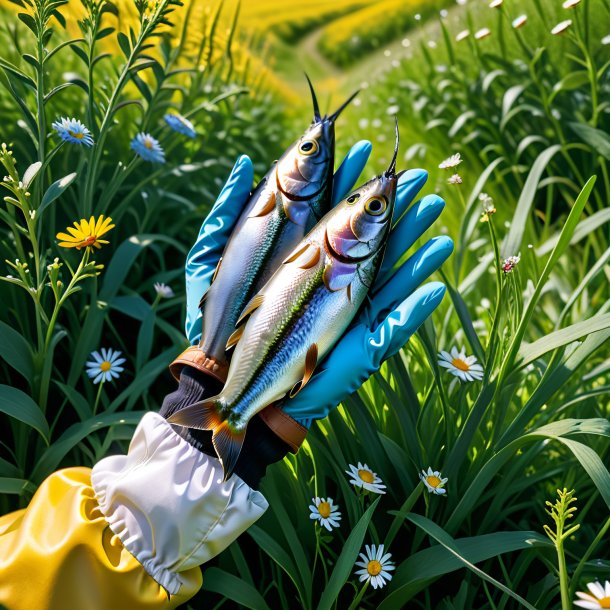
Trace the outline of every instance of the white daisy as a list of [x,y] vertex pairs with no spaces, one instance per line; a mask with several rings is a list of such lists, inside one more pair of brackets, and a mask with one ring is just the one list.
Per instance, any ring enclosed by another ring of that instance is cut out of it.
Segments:
[[86,372],[89,377],[93,379],[94,385],[103,382],[110,381],[114,378],[118,378],[119,374],[125,369],[121,366],[126,360],[120,357],[122,352],[117,350],[102,348],[100,354],[97,350],[91,353],[92,360],[86,363],[87,368]]
[[580,4],[581,0],[565,0],[561,6],[565,9],[569,9],[573,8],[579,4]]
[[353,485],[378,494],[385,494],[385,490],[386,486],[382,484],[382,479],[365,464],[358,462],[357,468],[349,463],[350,470],[345,472],[351,477],[350,482]]
[[395,569],[395,565],[390,561],[391,553],[384,553],[384,545],[379,545],[377,548],[376,545],[365,545],[366,554],[360,552],[359,557],[362,561],[355,562],[355,566],[362,568],[354,573],[359,577],[360,582],[369,581],[374,589],[380,588],[386,585],[387,582],[391,580],[392,576],[389,572]]
[[438,495],[442,495],[446,493],[446,489],[443,488],[448,479],[446,478],[442,478],[442,474],[438,471],[433,471],[431,467],[429,467],[427,473],[424,469],[418,475],[428,490],[428,492]]
[[458,43],[459,42],[469,37],[471,32],[467,29],[461,31],[456,35],[455,39]]
[[156,282],[154,285],[155,292],[162,298],[170,298],[174,296],[174,293],[171,287],[163,283]]
[[605,586],[598,582],[588,583],[587,586],[591,594],[576,592],[576,594],[579,600],[574,602],[574,605],[591,610],[606,609],[610,608],[610,581],[605,581]]
[[491,30],[488,28],[480,28],[474,35],[475,39],[480,40],[481,40],[491,35]]
[[606,35],[601,39],[601,43],[602,45],[606,45],[610,44],[610,35]]
[[489,7],[492,8],[498,8],[502,6],[503,2],[503,0],[493,0],[489,3]]
[[338,506],[334,504],[332,498],[323,498],[317,497],[312,499],[313,504],[308,506],[311,512],[310,519],[317,520],[321,526],[325,527],[328,531],[332,531],[332,528],[339,527],[339,522],[341,519],[341,514],[338,510]]
[[464,381],[482,380],[483,376],[483,367],[477,363],[476,357],[472,356],[466,356],[464,347],[459,353],[455,345],[450,352],[442,351],[438,354],[439,358],[438,362],[439,366],[446,368],[450,373]]
[[512,26],[514,29],[518,29],[522,27],[526,24],[527,20],[527,15],[523,14],[515,18],[512,22]]
[[568,19],[561,22],[551,29],[551,34],[556,35],[558,35],[562,33],[568,29],[572,24],[572,20]]
[[443,160],[439,165],[439,169],[449,169],[457,166],[462,162],[461,155],[459,152]]
[[455,185],[463,184],[462,183],[462,179],[458,173],[455,173],[447,180],[448,184]]

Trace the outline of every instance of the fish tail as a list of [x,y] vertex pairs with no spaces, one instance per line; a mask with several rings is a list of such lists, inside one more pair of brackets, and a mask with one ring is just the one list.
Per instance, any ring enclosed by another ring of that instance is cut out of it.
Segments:
[[246,430],[240,431],[235,430],[227,421],[223,421],[218,427],[214,429],[212,440],[214,447],[223,467],[224,473],[224,481],[228,480],[233,473],[243,446]]
[[167,419],[168,423],[196,429],[203,430],[214,430],[223,424],[224,420],[220,412],[223,404],[218,395],[192,404],[187,407],[176,412]]
[[226,406],[219,395],[195,403],[175,413],[167,419],[169,423],[191,428],[203,430],[213,430],[212,442],[223,467],[225,481],[230,477],[234,470],[242,448],[246,431],[238,431],[222,416],[222,408]]

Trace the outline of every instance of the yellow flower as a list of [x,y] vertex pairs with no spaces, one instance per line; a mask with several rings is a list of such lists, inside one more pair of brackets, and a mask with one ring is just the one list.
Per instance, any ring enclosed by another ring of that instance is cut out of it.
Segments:
[[110,243],[99,238],[115,227],[110,217],[105,218],[101,214],[97,220],[92,215],[89,221],[83,219],[74,222],[74,227],[70,226],[66,229],[69,234],[60,231],[55,237],[60,240],[59,246],[66,248],[75,248],[79,250],[83,248],[91,248],[95,247],[99,249],[102,245]]

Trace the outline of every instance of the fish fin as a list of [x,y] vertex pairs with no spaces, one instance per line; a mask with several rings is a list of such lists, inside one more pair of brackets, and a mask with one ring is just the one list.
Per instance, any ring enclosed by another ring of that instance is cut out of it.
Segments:
[[215,429],[212,438],[212,442],[224,470],[224,482],[229,479],[233,472],[237,463],[245,439],[246,429],[240,432],[232,430],[228,421],[224,421],[219,427]]
[[242,336],[246,325],[241,325],[231,334],[229,338],[225,347],[225,352],[232,348],[238,343]]
[[305,201],[289,200],[282,198],[282,203],[284,212],[289,220],[295,224],[301,226],[306,226],[311,213],[311,209],[309,203]]
[[253,297],[253,298],[248,304],[243,311],[236,323],[236,326],[239,326],[247,316],[251,315],[257,308],[261,306],[264,300],[264,293],[259,293]]
[[309,245],[307,242],[306,244],[297,247],[283,262],[283,264],[286,264],[294,262],[296,260],[308,249]]
[[295,397],[310,380],[314,372],[318,359],[318,345],[314,342],[308,349],[305,360],[305,368],[302,381],[298,382],[292,389],[290,393],[291,398]]
[[356,276],[358,268],[355,265],[347,264],[336,261],[326,264],[323,275],[323,280],[326,287],[329,291],[334,292],[347,287],[353,281]]
[[185,408],[178,411],[171,415],[167,420],[170,424],[179,425],[185,427],[203,430],[214,430],[223,424],[223,420],[219,412],[219,408],[221,404],[218,396],[194,403]]
[[258,201],[252,210],[248,217],[249,218],[264,216],[271,212],[275,208],[276,202],[276,195],[275,191],[269,188],[262,191]]
[[212,277],[211,282],[212,283],[214,282],[218,274],[223,258],[224,257],[220,257],[220,258],[215,269]]
[[308,243],[298,249],[284,261],[284,264],[289,263],[294,263],[302,269],[309,269],[316,265],[320,259],[320,247],[314,244]]

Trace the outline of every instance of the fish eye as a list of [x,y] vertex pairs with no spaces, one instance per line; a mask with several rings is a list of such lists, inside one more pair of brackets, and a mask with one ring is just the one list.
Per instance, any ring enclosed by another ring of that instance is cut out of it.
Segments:
[[369,214],[375,216],[381,215],[385,211],[387,207],[387,202],[383,198],[373,197],[366,202],[365,207],[365,211]]
[[353,194],[347,198],[347,203],[350,205],[354,204],[360,197],[360,195],[359,193],[355,193]]
[[311,155],[315,154],[318,150],[318,143],[314,140],[305,140],[299,144],[299,153],[306,155]]

